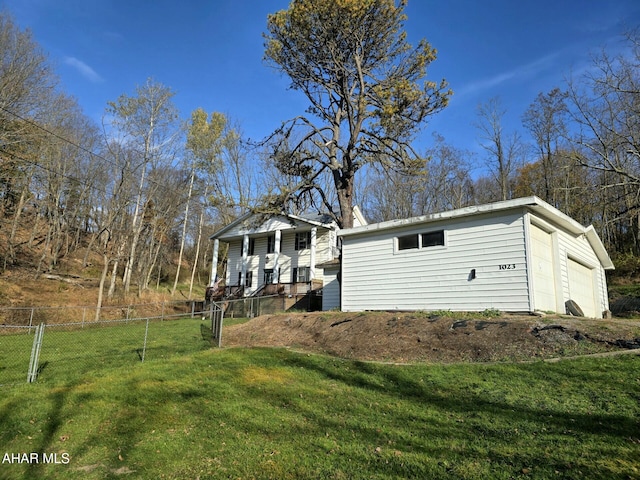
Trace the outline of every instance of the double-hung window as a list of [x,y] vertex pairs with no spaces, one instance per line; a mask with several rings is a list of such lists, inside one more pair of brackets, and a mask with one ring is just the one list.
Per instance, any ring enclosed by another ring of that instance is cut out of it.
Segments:
[[[268,237],[267,238],[267,254],[274,253],[275,253],[276,241],[276,239],[275,234]],[[279,251],[282,252],[282,236],[280,239]]]
[[252,272],[247,270],[246,274],[245,281],[244,285],[242,285],[242,273],[238,271],[238,286],[251,287],[252,285]]
[[310,248],[311,244],[311,230],[306,232],[297,232],[295,235],[295,249],[296,251]]
[[306,283],[310,281],[310,267],[293,267],[293,283]]
[[[248,246],[247,255],[249,256],[254,255],[255,245],[255,239],[253,238],[249,238],[248,241]],[[242,240],[240,244],[241,257],[242,255],[243,257],[245,252],[244,245],[244,240]]]
[[274,277],[274,269],[265,269],[264,272],[263,283],[265,284],[269,284],[273,283]]

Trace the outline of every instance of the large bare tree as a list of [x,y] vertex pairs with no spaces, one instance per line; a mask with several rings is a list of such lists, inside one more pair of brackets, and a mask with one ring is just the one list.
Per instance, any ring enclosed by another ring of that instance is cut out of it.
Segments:
[[[436,50],[422,39],[415,49],[407,42],[403,29],[405,0],[397,4],[392,0],[293,0],[288,9],[269,15],[265,43],[266,62],[290,78],[292,89],[302,92],[310,103],[306,113],[284,123],[272,138],[272,159],[281,171],[299,180],[291,191],[284,191],[279,200],[283,202],[306,195],[316,195],[342,227],[351,227],[356,172],[368,163],[379,162],[396,171],[411,171],[418,156],[411,146],[416,134],[430,116],[444,108],[451,93],[444,79],[438,83],[425,80],[427,68],[436,57]],[[339,211],[335,211],[336,201],[324,190],[322,176],[327,174],[331,177]]]
[[572,139],[578,162],[599,174],[601,182],[602,227],[605,238],[615,238],[615,248],[621,251],[631,251],[635,254],[640,254],[640,28],[626,34],[627,49],[623,54],[613,56],[604,51],[594,57],[593,65],[579,77],[571,79],[568,90],[569,112],[576,132]]
[[507,134],[504,130],[503,119],[506,112],[499,97],[494,97],[477,107],[477,113],[478,119],[475,125],[480,134],[481,145],[488,154],[487,165],[499,186],[500,197],[493,200],[508,200],[511,196],[511,182],[518,166],[522,163],[524,152],[523,145],[517,132]]
[[563,178],[558,171],[561,167],[562,161],[560,154],[563,140],[567,134],[566,118],[567,114],[567,107],[566,103],[567,93],[555,88],[546,94],[540,93],[526,111],[523,116],[523,124],[530,132],[535,142],[536,150],[540,160],[543,174],[544,188],[541,192],[537,192],[546,201],[559,208],[561,199],[566,198],[567,192],[565,186],[555,181]]

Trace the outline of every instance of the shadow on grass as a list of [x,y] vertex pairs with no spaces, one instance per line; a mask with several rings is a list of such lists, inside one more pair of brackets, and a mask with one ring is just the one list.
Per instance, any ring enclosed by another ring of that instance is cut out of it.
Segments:
[[[553,388],[569,382],[580,384],[587,381],[585,397],[594,396],[591,392],[606,391],[610,378],[607,372],[577,371],[568,364],[561,365],[537,364],[505,367],[504,375],[519,379],[507,399],[504,392],[492,392],[475,382],[466,382],[461,374],[467,371],[473,378],[479,368],[500,375],[501,366],[469,366],[455,369],[455,373],[436,378],[430,378],[428,373],[418,381],[408,367],[397,368],[360,362],[332,364],[313,356],[291,355],[284,360],[288,365],[313,371],[331,381],[383,395],[393,404],[396,398],[412,402],[418,408],[403,412],[396,409],[389,412],[397,423],[412,425],[415,430],[413,438],[407,438],[403,433],[391,442],[413,451],[423,450],[427,444],[419,436],[442,435],[451,445],[467,445],[463,453],[467,461],[476,455],[479,463],[494,461],[526,470],[533,463],[546,462],[545,468],[551,472],[566,472],[576,469],[575,478],[585,478],[581,474],[597,478],[625,478],[638,472],[621,472],[601,461],[598,472],[588,471],[603,455],[601,450],[613,444],[624,445],[623,451],[628,453],[622,461],[632,466],[639,451],[637,445],[640,428],[636,409],[627,416],[617,413],[590,412],[571,410],[571,399],[555,401]],[[544,394],[550,397],[549,405],[535,406],[525,401],[531,398],[525,390],[541,383],[548,389]],[[360,428],[359,434],[372,445],[383,443],[387,434],[377,427]],[[343,423],[326,414],[316,411],[304,412],[328,429]],[[434,458],[447,458],[451,453],[446,446],[437,449],[434,442],[425,453]],[[532,440],[515,453],[512,448],[519,443],[522,432]],[[640,399],[638,385],[630,386],[625,393]],[[566,441],[579,450],[569,451],[565,448],[549,449]],[[384,423],[386,414],[382,410],[378,416]],[[386,427],[393,431],[393,424],[387,422]],[[433,413],[421,413],[421,407]],[[640,360],[634,357],[635,365],[640,364]],[[443,367],[436,367],[440,373]]]
[[65,415],[64,410],[67,394],[70,394],[74,389],[77,383],[71,383],[65,386],[53,389],[48,396],[49,407],[46,413],[46,421],[42,433],[40,442],[34,451],[38,454],[39,462],[28,464],[23,478],[27,480],[38,478],[45,478],[44,473],[45,467],[50,466],[42,461],[44,455],[50,456],[56,453],[61,449],[55,444],[66,439],[58,437],[60,428],[69,418]]

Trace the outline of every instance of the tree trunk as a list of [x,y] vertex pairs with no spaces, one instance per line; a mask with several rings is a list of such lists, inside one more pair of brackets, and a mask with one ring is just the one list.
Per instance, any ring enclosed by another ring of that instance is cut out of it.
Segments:
[[181,242],[178,261],[174,283],[171,291],[171,295],[173,296],[177,287],[181,266],[184,249],[186,235],[186,231],[188,219],[188,215],[190,202],[192,194],[195,174],[195,170],[196,169],[192,168],[187,199],[185,209],[183,225]]
[[[103,299],[103,295],[104,287],[109,267],[109,261],[107,253],[103,253],[103,263],[104,263],[99,285],[98,296],[96,308],[95,321],[99,321]],[[105,247],[106,250],[106,244]]]
[[349,228],[353,227],[353,202],[354,180],[353,172],[346,172],[337,170],[333,172],[334,174],[334,179],[340,210],[340,228]]
[[[198,233],[196,244],[196,249],[193,264],[191,275],[188,299],[191,299],[194,281],[194,279],[198,264],[200,248],[201,244],[204,219],[205,212],[204,207],[202,207],[199,218]],[[207,188],[205,187],[204,197],[206,198],[207,194]]]
[[125,297],[129,292],[131,277],[135,261],[136,251],[142,228],[142,218],[144,214],[140,212],[141,206],[142,196],[146,173],[147,166],[145,163],[142,170],[139,187],[132,223],[133,235],[129,256],[125,265],[125,269],[123,275],[123,288]]
[[[12,264],[15,260],[15,254],[14,245],[15,237],[17,230],[22,211],[26,202],[27,196],[27,188],[23,187],[21,194],[20,199],[16,208],[13,221],[9,239],[8,240],[7,249],[4,260],[3,270],[6,270],[8,262],[9,260]],[[37,213],[34,215],[37,216]]]

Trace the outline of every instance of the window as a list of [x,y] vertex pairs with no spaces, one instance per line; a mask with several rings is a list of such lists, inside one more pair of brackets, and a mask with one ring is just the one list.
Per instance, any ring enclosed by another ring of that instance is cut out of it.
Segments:
[[[255,245],[255,239],[253,238],[249,238],[248,245],[248,250],[247,255],[254,255]],[[244,240],[242,240],[240,244],[241,248],[241,256],[244,256]]]
[[306,283],[310,281],[310,267],[293,267],[293,283]]
[[398,250],[418,249],[418,234],[411,234],[413,235],[408,235],[397,238]]
[[[270,235],[267,239],[267,253],[275,253],[276,238],[274,233],[274,235]],[[279,252],[282,252],[282,237],[281,235],[280,241]]]
[[301,250],[309,248],[311,244],[311,230],[306,232],[297,232],[295,235],[295,250]]
[[444,244],[444,230],[432,232],[422,234],[422,247],[443,246]]
[[274,277],[274,269],[266,269],[264,270],[263,283],[265,284],[269,284],[273,283]]
[[[244,286],[247,287],[251,287],[252,285],[252,271],[247,271],[246,274],[245,282]],[[238,272],[238,283],[237,281],[238,286],[242,286],[242,272]]]
[[397,237],[397,251],[426,248],[437,246],[445,246],[444,230],[436,231],[419,234],[414,234]]

